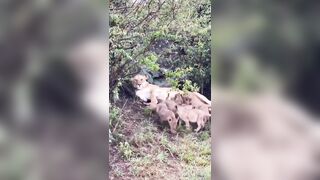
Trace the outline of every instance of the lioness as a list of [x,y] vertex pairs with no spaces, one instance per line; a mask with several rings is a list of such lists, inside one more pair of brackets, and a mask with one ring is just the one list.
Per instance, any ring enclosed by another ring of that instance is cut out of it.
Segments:
[[151,84],[147,82],[147,77],[143,75],[137,74],[139,75],[135,75],[131,80],[131,81],[133,85],[135,89],[136,87],[136,95],[141,99],[146,102],[149,100],[151,100],[151,104],[157,104],[158,100],[156,99],[164,100],[172,98],[168,96],[173,96],[173,98],[175,94],[179,93],[179,91],[173,91],[172,88],[159,87],[159,86]]
[[175,116],[175,114],[170,110],[168,108],[165,102],[162,102],[156,105],[156,111],[160,118],[160,120],[161,122],[168,121],[170,128],[171,133],[176,133],[176,128],[178,120],[177,119]]
[[190,129],[190,122],[197,123],[197,128],[194,130],[197,132],[202,128],[203,128],[206,122],[210,116],[209,114],[199,109],[195,109],[193,106],[189,105],[186,105],[182,106],[177,106],[177,112],[181,120],[185,121],[187,129]]
[[[151,99],[151,104],[157,104],[158,100],[156,99],[165,100],[170,100],[174,99],[177,94],[182,94],[183,92],[184,91],[176,90],[171,89],[173,88],[160,87],[156,85],[151,84],[147,82],[147,77],[143,75],[139,74],[138,74],[131,78],[132,85],[133,83],[134,88],[136,88],[136,95],[145,102],[146,102]],[[211,101],[199,93],[193,92],[193,94],[206,103],[211,105]]]

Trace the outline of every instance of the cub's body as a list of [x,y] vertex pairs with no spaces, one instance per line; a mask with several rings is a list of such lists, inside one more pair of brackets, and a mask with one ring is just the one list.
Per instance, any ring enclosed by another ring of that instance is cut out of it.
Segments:
[[178,120],[176,118],[174,112],[173,112],[170,110],[168,108],[165,102],[162,102],[156,105],[156,113],[157,113],[159,117],[161,122],[167,121],[169,124],[171,133],[176,133],[176,128]]
[[210,114],[209,114],[204,111],[199,109],[195,109],[193,106],[189,105],[184,105],[186,106],[178,106],[177,108],[177,112],[180,118],[186,123],[186,126],[189,130],[190,126],[190,122],[195,123],[197,123],[197,129],[194,130],[197,132],[202,128],[205,126],[206,121],[210,118]]

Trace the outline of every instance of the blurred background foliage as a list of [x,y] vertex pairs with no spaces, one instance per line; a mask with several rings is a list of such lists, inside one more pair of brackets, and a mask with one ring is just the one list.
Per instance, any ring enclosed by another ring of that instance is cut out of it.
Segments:
[[317,114],[320,107],[320,82],[318,78],[320,74],[319,67],[320,24],[316,19],[320,14],[319,8],[320,2],[308,2],[297,0],[288,2],[278,1],[243,0],[239,1],[216,1],[213,19],[214,26],[212,30],[213,37],[212,44],[214,51],[212,71],[214,75],[213,82],[216,86],[224,86],[229,89],[239,92],[245,92],[249,94],[260,91],[277,91],[293,98],[303,105]]
[[210,92],[211,76],[210,72],[211,54],[211,9],[210,0],[193,0],[189,1],[177,0],[172,0],[164,1],[160,0],[140,1],[112,0],[110,4],[110,49],[109,53],[110,57],[109,63],[110,71],[110,101],[115,99],[120,95],[126,95],[133,91],[128,79],[138,73],[146,74],[149,78],[149,82],[163,86],[171,86],[182,89],[194,90],[198,90],[209,98]]
[[[97,47],[96,43],[107,38],[106,28],[107,22],[105,15],[106,11],[105,2],[98,0],[88,1],[58,0],[46,1],[30,0],[26,1],[12,0],[2,0],[0,8],[0,102],[0,180],[39,179],[106,179],[105,161],[106,151],[105,147],[106,137],[106,120],[107,116],[105,108],[108,98],[100,94],[99,98],[103,100],[103,120],[99,122],[100,116],[93,108],[89,111],[88,104],[83,101],[84,97],[83,93],[88,86],[79,86],[85,82],[81,77],[85,72],[75,73],[75,64],[81,65],[81,63],[72,64],[69,57],[72,52],[82,53],[75,48],[87,43],[88,39],[92,40],[96,50],[89,60],[94,64],[99,63],[99,59],[107,60],[107,56],[101,58],[96,51],[101,52]],[[86,76],[92,82],[97,77]],[[98,142],[104,144],[103,148],[97,147]],[[89,128],[101,134],[90,133]],[[101,54],[109,50],[104,48]],[[79,149],[87,153],[79,153]],[[68,137],[69,132],[74,135]],[[100,81],[101,87],[105,84]],[[102,88],[107,90],[107,85]],[[81,127],[85,124],[85,130]],[[104,74],[107,70],[106,66]]]

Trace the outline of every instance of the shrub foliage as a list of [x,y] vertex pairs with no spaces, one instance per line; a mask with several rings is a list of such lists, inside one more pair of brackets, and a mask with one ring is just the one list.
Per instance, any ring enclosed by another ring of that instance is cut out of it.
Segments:
[[[118,96],[119,90],[128,79],[137,73],[142,72],[149,74],[151,81],[154,77],[162,76],[168,78],[173,86],[181,89],[186,86],[189,89],[198,89],[203,90],[204,86],[210,86],[210,64],[211,58],[210,54],[211,20],[211,8],[209,0],[192,0],[188,1],[182,0],[114,0],[110,2],[110,51],[110,97],[112,99]],[[184,86],[182,82],[189,83]]]

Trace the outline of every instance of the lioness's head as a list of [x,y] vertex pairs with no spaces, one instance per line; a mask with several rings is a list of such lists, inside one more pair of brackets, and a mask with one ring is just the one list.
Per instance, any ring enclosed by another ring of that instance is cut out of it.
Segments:
[[144,75],[138,74],[136,75],[132,78],[131,79],[132,85],[133,83],[134,88],[138,89],[142,89],[143,88],[148,84],[147,79],[148,78]]

